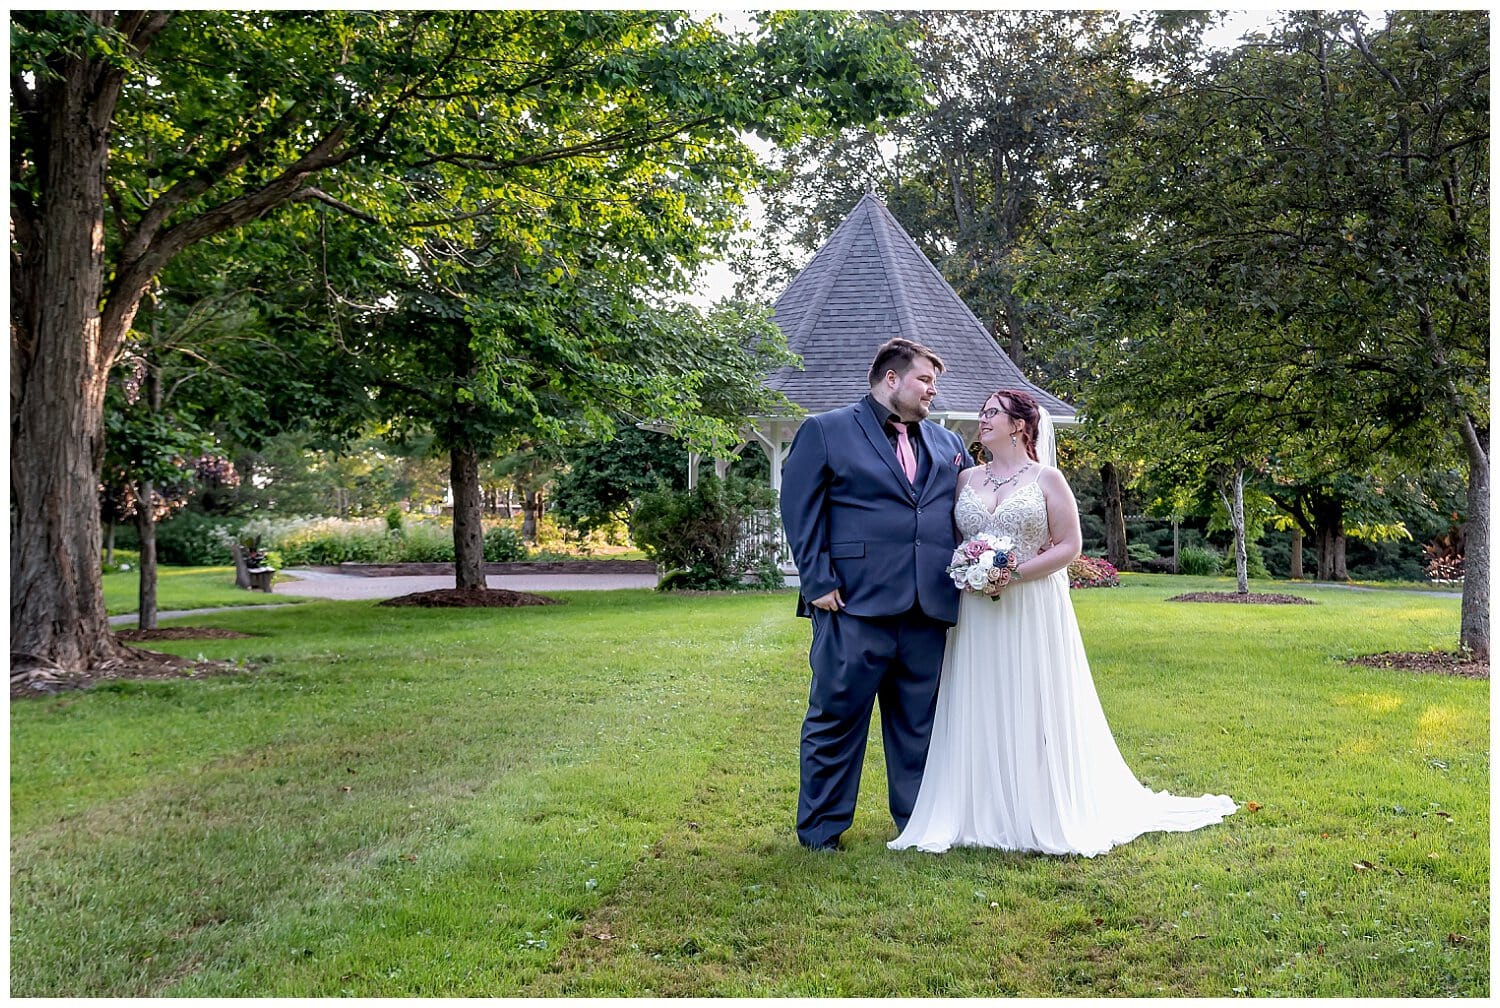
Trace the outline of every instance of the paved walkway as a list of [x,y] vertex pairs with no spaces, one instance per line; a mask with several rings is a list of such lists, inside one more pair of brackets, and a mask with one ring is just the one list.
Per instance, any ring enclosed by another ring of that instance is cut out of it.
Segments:
[[[286,569],[283,573],[298,580],[275,584],[272,592],[281,595],[332,600],[379,600],[423,591],[455,587],[454,576],[408,576],[374,577],[300,569]],[[530,574],[488,575],[487,587],[533,592],[654,588],[659,580],[655,574]],[[294,603],[271,603],[263,605],[158,612],[159,620],[203,615],[221,611],[285,607]],[[1310,582],[1282,583],[1289,591],[1298,588],[1334,588],[1359,591],[1403,591],[1399,589],[1380,589],[1354,585]],[[110,625],[136,625],[135,613],[109,617]],[[1462,592],[1417,591],[1407,590],[1414,594],[1459,598]],[[787,578],[788,585],[794,587],[799,583],[793,574]]]
[[[418,592],[455,587],[455,576],[407,576],[373,577],[293,568],[281,572],[298,580],[277,583],[272,587],[275,595],[333,600],[380,600]],[[544,594],[550,591],[601,590],[656,587],[659,578],[653,573],[582,573],[578,574],[528,574],[488,575],[487,587]],[[277,608],[298,603],[269,603],[260,605],[158,612],[158,618],[163,620],[234,610]],[[138,618],[133,613],[109,617],[111,626],[135,625]]]
[[[277,594],[339,600],[384,599],[424,591],[455,587],[455,576],[391,576],[373,577],[292,568],[281,572],[299,580],[275,584],[273,591]],[[654,573],[579,573],[575,574],[511,574],[486,576],[487,587],[532,592],[637,588],[654,588],[659,580]]]

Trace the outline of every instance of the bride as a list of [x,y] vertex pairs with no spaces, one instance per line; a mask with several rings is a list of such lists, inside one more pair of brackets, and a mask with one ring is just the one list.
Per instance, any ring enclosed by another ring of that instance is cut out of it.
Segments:
[[1076,504],[1064,476],[1056,469],[1050,418],[1027,391],[1001,390],[988,399],[980,415],[979,439],[992,461],[960,473],[954,518],[964,540],[984,531],[1013,540],[1019,565],[996,599],[970,590],[963,593],[957,625],[949,633],[927,761],[915,808],[905,829],[887,846],[941,852],[958,845],[1093,856],[1150,831],[1190,831],[1222,820],[1238,808],[1228,796],[1178,797],[1141,786],[1123,760],[1098,701],[1070,599],[1066,567],[1081,551],[1081,535]]

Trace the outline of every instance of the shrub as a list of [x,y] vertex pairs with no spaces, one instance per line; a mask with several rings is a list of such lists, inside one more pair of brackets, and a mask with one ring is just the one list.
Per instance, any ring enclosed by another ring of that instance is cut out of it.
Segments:
[[1120,582],[1118,570],[1105,559],[1091,557],[1085,555],[1077,558],[1069,564],[1068,573],[1070,587],[1075,589],[1119,586]]
[[1213,575],[1219,572],[1222,557],[1218,552],[1209,547],[1182,547],[1179,553],[1178,564],[1178,573],[1185,575]]
[[323,519],[310,522],[299,522],[280,534],[274,534],[270,540],[289,564],[319,566],[346,563],[452,563],[454,558],[451,525],[434,521],[417,521],[407,525],[400,534],[393,534],[385,519],[352,520]]
[[331,566],[343,563],[376,563],[385,560],[390,551],[386,545],[387,536],[371,523],[354,522],[335,519],[327,519],[308,523],[277,538],[274,544],[289,566]]
[[385,517],[388,531],[399,534],[404,530],[405,520],[405,516],[401,509],[393,507],[387,511]]
[[401,535],[384,537],[380,562],[397,563],[451,563],[455,561],[455,550],[451,524],[424,521],[408,525]]
[[[1266,579],[1272,577],[1265,563],[1264,556],[1258,545],[1254,543],[1247,543],[1247,576],[1256,579]],[[1219,573],[1232,577],[1237,575],[1234,552],[1231,547],[1225,553]]]
[[775,536],[767,534],[756,514],[775,508],[775,493],[767,486],[731,476],[726,480],[708,476],[692,491],[660,490],[644,494],[631,522],[632,539],[666,571],[658,590],[692,589],[709,590],[742,588],[745,574],[759,572],[774,550]]
[[1159,559],[1159,553],[1148,544],[1137,542],[1127,544],[1127,554],[1132,564],[1143,566],[1154,560]]
[[235,534],[244,523],[243,519],[211,517],[194,511],[183,511],[160,523],[156,528],[157,559],[160,564],[180,566],[225,566],[233,563],[232,555],[222,533]]
[[498,525],[491,528],[485,533],[483,547],[484,559],[488,562],[513,562],[525,560],[528,555],[528,550],[518,530],[510,525]]

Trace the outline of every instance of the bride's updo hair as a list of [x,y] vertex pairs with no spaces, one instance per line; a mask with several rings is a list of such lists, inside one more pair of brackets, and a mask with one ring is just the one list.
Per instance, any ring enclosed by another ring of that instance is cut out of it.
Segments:
[[997,399],[1001,408],[1009,417],[1020,420],[1025,424],[1020,436],[1028,457],[1035,461],[1039,461],[1036,446],[1036,439],[1040,421],[1040,407],[1032,394],[1024,390],[1002,389],[993,393],[989,398]]

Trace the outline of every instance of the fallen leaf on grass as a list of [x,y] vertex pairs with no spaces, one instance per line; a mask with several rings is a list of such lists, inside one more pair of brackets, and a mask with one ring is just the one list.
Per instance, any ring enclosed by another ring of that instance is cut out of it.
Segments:
[[345,785],[340,787],[340,791],[345,793],[352,792],[352,786]]
[[1373,870],[1375,866],[1370,862],[1366,860],[1362,860],[1353,862],[1353,867],[1357,870]]
[[597,940],[604,941],[608,941],[613,940],[614,936],[607,930],[597,932],[593,935]]
[[1469,942],[1469,937],[1455,933],[1449,933],[1448,937],[1448,941],[1455,945],[1462,945]]
[[1248,801],[1245,806],[1248,811],[1254,812],[1259,810],[1263,807],[1260,803],[1252,801]]
[[418,860],[418,856],[414,854],[400,854],[400,860],[410,862],[414,862]]

